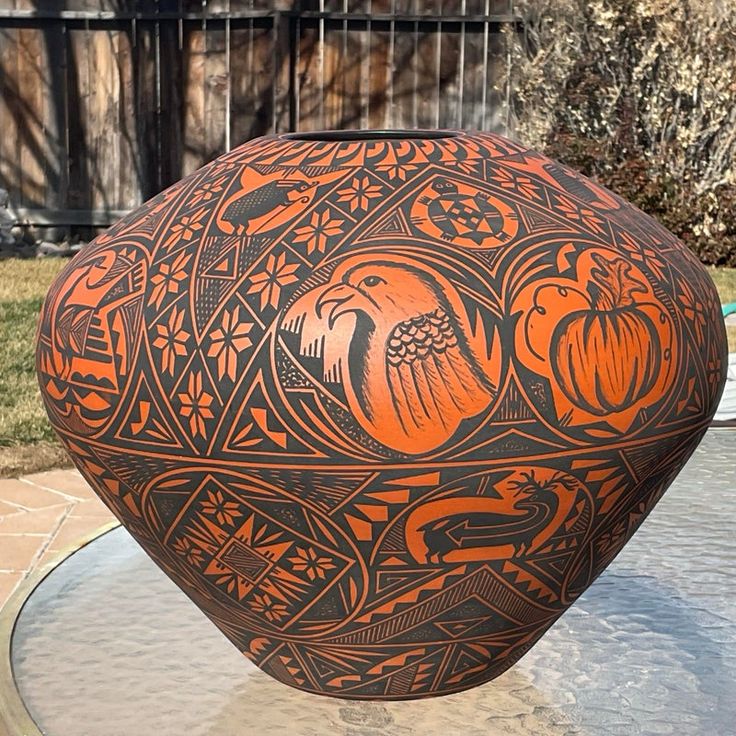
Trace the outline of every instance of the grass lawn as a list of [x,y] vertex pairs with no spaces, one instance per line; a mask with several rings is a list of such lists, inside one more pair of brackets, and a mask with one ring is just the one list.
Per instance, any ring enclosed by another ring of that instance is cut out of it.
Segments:
[[[36,322],[43,298],[51,281],[67,261],[63,259],[0,260],[0,339],[2,346],[0,353],[0,477],[9,477],[69,464],[69,460],[57,440],[48,422],[41,402],[35,377],[34,340]],[[736,269],[709,269],[724,303],[736,302]],[[728,327],[730,350],[736,352],[736,325]]]

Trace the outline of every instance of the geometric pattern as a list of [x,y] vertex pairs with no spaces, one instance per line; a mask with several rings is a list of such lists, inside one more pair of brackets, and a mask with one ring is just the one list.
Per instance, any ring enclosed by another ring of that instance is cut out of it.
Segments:
[[306,691],[360,699],[404,699],[459,691],[491,680],[521,658],[621,550],[694,450],[712,418],[724,381],[725,338],[717,295],[707,274],[686,247],[651,219],[593,182],[509,140],[489,134],[421,133],[362,137],[278,136],[258,139],[230,152],[168,189],[116,224],[68,264],[48,293],[38,332],[37,369],[49,417],[80,471],[150,555],[247,657],[281,681]]

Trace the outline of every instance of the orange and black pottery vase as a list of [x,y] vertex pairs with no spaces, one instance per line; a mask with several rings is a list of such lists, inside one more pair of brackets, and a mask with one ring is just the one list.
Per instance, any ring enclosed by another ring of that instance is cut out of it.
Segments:
[[671,483],[706,431],[724,384],[726,344],[717,291],[704,269],[684,245],[644,213],[577,173],[498,135],[447,131],[349,132],[261,137],[228,153],[166,190],[112,227],[69,263],[47,294],[38,335],[37,366],[44,400],[53,425],[82,474],[152,558],[248,658],[281,682],[312,693],[359,699],[406,699],[457,692],[492,680],[523,656],[620,551]]

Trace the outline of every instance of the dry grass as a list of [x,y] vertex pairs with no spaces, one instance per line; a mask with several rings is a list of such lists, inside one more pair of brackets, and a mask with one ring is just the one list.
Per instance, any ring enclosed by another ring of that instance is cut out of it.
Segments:
[[[736,303],[736,269],[724,268],[708,268],[708,272],[715,284],[723,304]],[[736,324],[730,324],[726,323],[726,329],[729,347],[729,352],[736,352]]]
[[709,267],[707,270],[715,284],[720,296],[722,304],[732,303],[736,303],[736,269],[726,268],[717,268]]
[[43,441],[32,444],[16,445],[0,448],[0,478],[12,478],[28,474],[71,465],[70,458],[60,443],[55,439],[51,441]]
[[69,261],[65,259],[55,258],[45,258],[41,259],[8,259],[0,261],[0,303],[13,302],[20,302],[30,300],[38,300],[39,306],[45,295],[52,280]]
[[49,424],[41,402],[35,374],[34,341],[36,324],[43,298],[53,278],[64,265],[64,261],[57,259],[0,261],[0,361],[0,477],[49,468],[68,462]]

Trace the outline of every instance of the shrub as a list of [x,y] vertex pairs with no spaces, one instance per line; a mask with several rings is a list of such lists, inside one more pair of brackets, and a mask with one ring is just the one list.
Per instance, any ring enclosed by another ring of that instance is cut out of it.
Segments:
[[736,180],[733,164],[736,153],[736,0],[525,0],[516,4],[524,19],[525,32],[513,52],[514,94],[512,99],[517,137],[591,176],[658,219],[692,248],[706,264],[736,266]]

